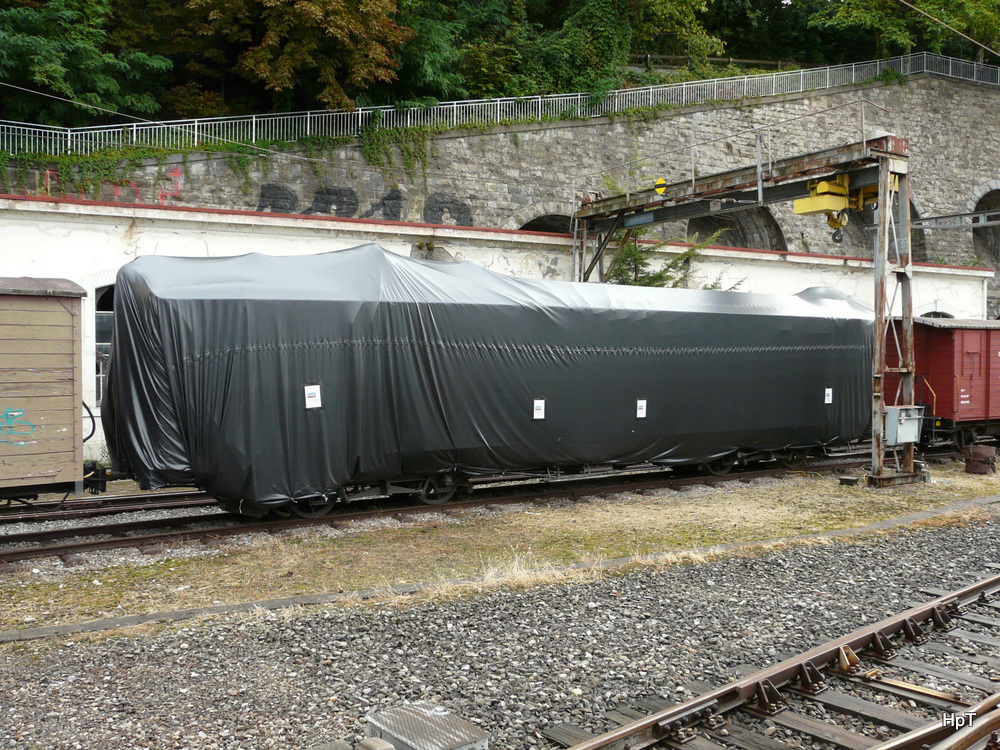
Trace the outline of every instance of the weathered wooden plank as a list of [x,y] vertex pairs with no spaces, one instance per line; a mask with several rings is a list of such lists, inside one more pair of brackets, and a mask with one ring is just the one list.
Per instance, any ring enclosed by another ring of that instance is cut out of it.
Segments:
[[[50,419],[51,415],[62,413],[77,414],[82,412],[81,404],[76,403],[71,392],[65,392],[53,395],[41,396],[30,398],[14,398],[7,396],[6,391],[0,397],[0,415],[4,415],[7,411],[16,412],[23,412],[26,417],[30,413],[37,415],[36,421]],[[0,416],[0,422],[4,421]]]
[[68,409],[57,411],[23,410],[5,409],[0,401],[0,442],[9,436],[22,435],[35,437],[52,438],[67,434],[71,434],[82,420],[82,416],[77,409]]
[[890,727],[904,732],[919,728],[926,723],[905,712],[880,704],[834,690],[829,689],[815,695],[809,694],[796,690],[795,693],[805,699],[819,703],[837,712],[858,717],[868,718]]
[[[1000,684],[989,679],[968,674],[929,663],[913,661],[896,657],[889,663],[895,667],[909,670],[917,673],[934,675],[959,684],[983,690],[990,694],[996,692]],[[952,635],[955,631],[950,631],[947,635]]]
[[996,670],[1000,671],[1000,659],[986,655],[976,654],[971,654],[947,644],[931,641],[921,646],[922,649],[939,653],[947,654],[955,657],[970,664],[986,666]]
[[861,685],[868,689],[888,694],[906,700],[911,700],[920,705],[944,712],[953,712],[960,707],[969,705],[956,697],[953,701],[942,697],[936,697],[923,692],[918,685],[912,684],[912,687],[906,687],[911,683],[895,684],[890,684],[880,680],[866,680],[859,677],[851,677],[840,675],[839,678],[857,685]]
[[724,728],[706,730],[710,735],[742,750],[788,750],[789,745],[777,739],[747,730],[737,725],[727,724]]
[[982,615],[978,615],[969,613],[964,613],[962,614],[954,615],[953,619],[984,625],[991,627],[1000,627],[1000,619],[995,618]]
[[570,747],[595,738],[595,735],[583,728],[569,723],[561,723],[550,727],[541,729],[540,734],[550,740],[565,747]]
[[[27,337],[18,339],[0,340],[0,349],[6,355],[51,354],[57,354],[65,356],[73,356],[76,349],[76,343],[67,337],[41,338]],[[65,329],[71,333],[71,329]]]
[[68,321],[65,325],[51,326],[36,326],[8,325],[0,317],[0,341],[10,341],[27,338],[38,340],[59,339],[71,339],[73,327]]
[[[828,724],[797,713],[790,710],[785,710],[776,714],[768,716],[775,724],[835,745],[846,750],[866,750],[880,743],[879,740],[855,733],[836,725]],[[752,711],[747,711],[756,716],[761,715]]]
[[24,383],[4,383],[0,377],[0,391],[4,398],[18,400],[64,396],[68,393],[73,393],[76,387],[74,379],[46,382]]
[[0,461],[7,461],[8,459],[44,456],[74,450],[75,442],[75,437],[70,428],[65,428],[67,432],[57,437],[40,437],[38,432],[28,435],[21,433],[0,431]]
[[948,631],[942,631],[944,636],[958,638],[983,645],[990,646],[996,648],[1000,648],[1000,639],[995,638],[987,635],[965,630],[960,628],[958,628]]
[[73,317],[69,312],[61,307],[51,307],[40,310],[10,310],[0,311],[0,323],[5,325],[24,326],[65,326],[72,323]]
[[27,483],[38,483],[70,481],[82,475],[82,465],[75,460],[75,451],[52,453],[42,456],[16,457],[0,456],[0,487],[20,486]]
[[11,384],[27,384],[43,382],[54,382],[73,381],[76,374],[75,368],[70,366],[63,367],[26,369],[12,368],[0,369],[0,385]]
[[3,316],[3,311],[14,310],[34,310],[61,309],[63,304],[62,300],[49,296],[22,295],[0,294],[0,316]]
[[667,741],[665,744],[675,750],[726,750],[725,745],[721,745],[697,734],[696,736],[684,742]]
[[0,349],[0,370],[23,370],[59,368],[73,365],[76,357],[75,353],[63,354],[33,353],[21,354],[7,352]]

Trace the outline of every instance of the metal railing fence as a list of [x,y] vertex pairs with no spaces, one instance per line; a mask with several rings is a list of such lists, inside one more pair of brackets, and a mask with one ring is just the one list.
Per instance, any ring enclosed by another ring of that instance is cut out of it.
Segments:
[[423,126],[455,128],[511,122],[601,117],[634,109],[668,106],[682,107],[716,100],[735,100],[818,90],[865,82],[891,70],[905,76],[922,72],[990,85],[1000,85],[1000,67],[927,53],[918,53],[881,60],[825,67],[688,82],[612,91],[600,98],[586,93],[447,102],[423,108],[366,107],[351,111],[317,111],[64,128],[0,121],[0,153],[86,154],[108,147],[135,146],[182,150],[195,149],[214,142],[258,143],[279,141],[292,142],[311,136],[337,137],[358,135],[362,129],[376,125],[386,128]]

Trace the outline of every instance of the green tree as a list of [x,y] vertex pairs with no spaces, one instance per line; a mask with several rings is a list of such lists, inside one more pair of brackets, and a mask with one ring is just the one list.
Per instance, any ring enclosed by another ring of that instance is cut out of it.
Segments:
[[241,50],[230,42],[199,34],[192,21],[192,14],[183,0],[110,0],[111,13],[108,42],[113,49],[138,49],[170,58],[174,65],[165,82],[161,100],[163,118],[187,118],[220,116],[258,111],[267,106],[268,100],[229,69]]
[[632,22],[634,29],[634,49],[636,54],[653,54],[686,55],[694,59],[696,65],[708,57],[722,54],[724,47],[722,40],[710,33],[701,21],[708,8],[707,0],[633,0]]
[[234,70],[250,82],[261,85],[274,96],[274,108],[280,110],[321,105],[333,109],[354,107],[354,98],[371,86],[396,80],[398,49],[412,36],[412,32],[397,24],[397,0],[189,0],[188,7],[197,14],[195,24],[198,32],[222,43],[233,43],[238,49]]
[[874,49],[865,31],[854,28],[837,29],[810,24],[810,18],[829,6],[828,0],[797,0],[791,3],[780,0],[709,0],[706,10],[700,16],[708,32],[716,36],[724,43],[726,56],[740,59],[781,60],[802,63],[837,63],[872,58]]
[[461,38],[464,31],[461,21],[457,19],[454,4],[443,0],[400,0],[398,21],[401,26],[412,31],[412,36],[396,51],[397,77],[393,82],[374,85],[357,97],[358,104],[390,104],[411,105],[432,104],[438,101],[466,98],[465,80],[457,68],[461,61]]
[[859,29],[869,32],[872,36],[875,54],[880,57],[922,49],[941,51],[962,46],[961,38],[933,19],[943,22],[949,26],[984,43],[994,43],[1000,35],[1000,8],[994,0],[915,0],[911,4],[928,14],[930,18],[909,8],[896,0],[841,0],[837,2],[828,2],[811,16],[810,23],[815,26],[842,30]]
[[108,46],[106,24],[111,12],[108,0],[0,0],[0,79],[9,84],[61,98],[66,101],[7,88],[0,89],[0,116],[7,119],[63,126],[83,125],[109,121],[109,113],[102,111],[148,114],[156,112],[160,106],[154,93],[171,63],[166,57],[124,48],[113,51]]
[[[609,263],[605,278],[606,283],[626,285],[679,288],[688,288],[692,280],[691,262],[699,256],[702,250],[716,242],[725,230],[719,230],[703,240],[698,239],[689,246],[661,264],[658,270],[652,270],[651,260],[657,251],[679,242],[680,238],[666,240],[647,247],[640,246],[639,237],[634,235],[622,243]],[[718,279],[702,286],[706,289],[721,289]]]

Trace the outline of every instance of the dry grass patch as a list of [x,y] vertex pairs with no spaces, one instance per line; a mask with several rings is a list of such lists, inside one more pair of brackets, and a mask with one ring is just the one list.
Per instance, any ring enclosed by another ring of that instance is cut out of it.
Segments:
[[[644,496],[625,494],[537,506],[522,506],[496,512],[470,512],[457,517],[433,515],[420,524],[385,523],[378,527],[336,532],[325,530],[241,540],[210,553],[182,557],[180,547],[172,558],[115,560],[96,567],[61,569],[53,562],[29,564],[0,580],[0,629],[33,627],[139,613],[148,613],[311,594],[386,589],[399,584],[431,584],[428,596],[444,596],[454,580],[472,581],[453,589],[460,596],[497,586],[525,587],[576,580],[599,574],[591,570],[565,570],[562,566],[638,556],[655,556],[661,566],[698,559],[687,555],[726,544],[778,539],[838,529],[847,529],[980,496],[1000,493],[1000,478],[965,475],[959,462],[933,467],[934,483],[881,490],[840,486],[835,477],[806,474],[783,480],[763,480],[744,485],[737,482],[679,493],[667,490]],[[982,523],[991,515],[984,509],[926,522],[926,527],[946,523]]]

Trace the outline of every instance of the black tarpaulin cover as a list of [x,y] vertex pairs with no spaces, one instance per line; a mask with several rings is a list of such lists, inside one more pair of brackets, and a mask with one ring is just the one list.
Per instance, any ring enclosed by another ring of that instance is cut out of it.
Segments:
[[655,460],[669,464],[705,462],[737,450],[771,450],[848,441],[862,436],[869,424],[872,314],[837,291],[815,288],[794,296],[534,281],[501,276],[470,264],[410,260],[371,245],[321,255],[273,257],[256,254],[222,258],[142,257],[121,268],[116,285],[113,346],[102,416],[115,469],[132,471],[143,488],[193,484],[230,503],[270,506],[380,479],[421,476],[457,469],[468,473]]

